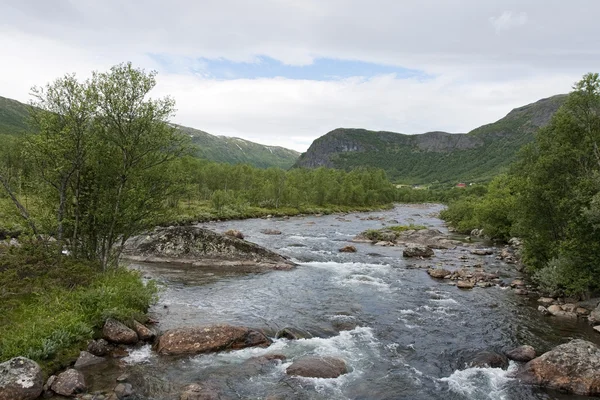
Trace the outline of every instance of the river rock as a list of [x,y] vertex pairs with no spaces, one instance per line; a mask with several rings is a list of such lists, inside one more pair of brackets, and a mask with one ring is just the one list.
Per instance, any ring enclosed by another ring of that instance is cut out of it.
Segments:
[[528,295],[528,290],[527,290],[523,288],[517,288],[512,291],[517,295],[519,295],[523,296]]
[[230,229],[224,233],[225,235],[237,238],[243,240],[245,236],[244,235],[241,231],[232,229]]
[[224,400],[219,391],[216,385],[204,384],[190,384],[184,388],[184,392],[180,395],[180,400]]
[[70,397],[85,392],[87,388],[83,374],[79,371],[74,369],[68,369],[57,376],[51,386],[51,390],[58,394],[66,397]]
[[589,316],[588,319],[592,324],[597,325],[595,324],[600,324],[600,306],[599,304],[596,308],[591,311]]
[[114,389],[115,394],[119,400],[124,400],[132,398],[135,394],[133,387],[130,383],[119,383]]
[[108,343],[105,339],[99,339],[97,340],[93,340],[89,342],[87,347],[87,351],[92,354],[99,357],[107,355],[114,347]]
[[407,244],[403,251],[403,257],[424,257],[428,258],[434,256],[434,251],[430,248],[426,246],[414,243],[410,243],[412,244]]
[[458,280],[456,284],[457,287],[461,289],[471,289],[475,286],[473,282],[472,281],[462,280]]
[[565,344],[560,345],[527,363],[523,371],[519,376],[523,382],[542,386],[546,388],[582,395],[595,396],[600,395],[600,348],[591,342],[579,339],[575,339]]
[[469,367],[476,367],[483,368],[487,367],[494,368],[500,368],[504,369],[508,368],[508,361],[507,357],[501,354],[495,352],[489,351],[482,351],[475,355],[475,356],[468,364]]
[[139,322],[135,320],[133,322],[133,328],[140,340],[146,341],[150,341],[154,340],[155,336],[155,333],[144,325]]
[[75,363],[74,367],[79,369],[80,368],[84,368],[88,366],[98,364],[103,362],[106,361],[103,357],[96,356],[86,351],[82,351],[81,350],[80,355]]
[[527,345],[523,345],[518,347],[507,352],[506,353],[507,358],[511,360],[522,362],[526,362],[530,361],[536,357],[536,353],[534,347]]
[[112,318],[108,318],[105,323],[103,328],[102,333],[105,339],[111,342],[119,344],[133,344],[137,343],[139,339],[137,333],[120,322]]
[[313,336],[309,333],[300,329],[292,327],[285,327],[277,332],[275,336],[277,339],[282,338],[290,340],[296,340],[301,339],[312,338]]
[[286,369],[286,374],[296,376],[319,378],[336,378],[343,374],[347,373],[348,371],[345,361],[339,358],[327,357],[310,356],[297,359]]
[[271,344],[271,340],[266,337],[262,332],[244,327],[239,327],[227,325],[213,325],[213,326],[181,328],[167,331],[159,338],[157,349],[158,353],[165,355],[194,354],[227,350],[233,350],[256,346],[263,347],[267,347]]
[[554,316],[564,318],[577,318],[577,314],[570,312],[564,311],[562,307],[560,305],[555,304],[551,305],[547,308],[548,313],[549,313]]
[[511,282],[510,286],[514,288],[518,287],[525,286],[525,282],[523,280],[519,279],[516,279]]
[[35,361],[22,357],[17,357],[0,364],[0,400],[29,400],[36,399],[42,393],[43,385],[43,376],[41,368]]
[[339,249],[339,252],[353,253],[357,252],[357,250],[355,246],[349,245],[347,246],[345,246]]
[[469,252],[474,255],[478,255],[482,256],[489,255],[493,254],[493,250],[489,249],[473,249]]
[[260,231],[262,234],[269,235],[281,235],[282,233],[281,231],[274,229],[264,229]]
[[542,297],[537,300],[541,305],[545,306],[549,306],[553,304],[554,304],[555,300],[552,298],[546,297]]
[[427,273],[433,278],[442,279],[451,274],[451,272],[445,269],[441,268],[431,268],[427,270]]
[[173,226],[165,228],[157,228],[152,232],[129,239],[124,246],[123,257],[134,261],[168,263],[170,262],[190,265],[198,267],[216,267],[225,268],[241,272],[264,272],[270,270],[288,270],[297,266],[288,259],[265,248],[250,242],[195,226]]

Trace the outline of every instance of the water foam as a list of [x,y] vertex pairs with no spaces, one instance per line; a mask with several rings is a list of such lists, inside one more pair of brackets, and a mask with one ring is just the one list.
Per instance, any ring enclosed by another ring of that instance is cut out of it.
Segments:
[[448,377],[439,379],[442,382],[446,382],[451,391],[471,398],[502,400],[509,400],[509,395],[506,391],[508,383],[514,379],[509,376],[518,368],[516,364],[511,362],[508,369],[504,370],[500,368],[486,368],[474,367],[461,370],[457,370]]
[[139,348],[129,350],[129,355],[122,360],[128,364],[137,364],[150,363],[151,359],[156,356],[152,351],[152,347],[149,343]]

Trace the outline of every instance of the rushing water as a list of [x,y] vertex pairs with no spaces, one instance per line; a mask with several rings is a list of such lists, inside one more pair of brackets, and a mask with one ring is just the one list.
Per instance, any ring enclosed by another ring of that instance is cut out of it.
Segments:
[[[436,217],[441,205],[401,205],[390,211],[340,216],[300,217],[285,219],[261,219],[200,224],[219,232],[232,228],[241,230],[249,240],[290,257],[300,265],[293,271],[277,271],[261,274],[235,274],[219,271],[167,265],[137,265],[145,274],[165,284],[160,300],[150,312],[160,321],[159,329],[219,323],[228,323],[263,329],[271,337],[281,328],[292,327],[309,333],[314,337],[293,341],[278,338],[271,347],[179,358],[158,356],[147,346],[137,349],[119,363],[106,365],[90,374],[92,386],[100,387],[127,370],[137,391],[151,399],[177,399],[182,387],[194,382],[206,382],[219,388],[224,398],[247,399],[337,399],[573,399],[580,398],[520,385],[508,372],[519,367],[512,363],[508,371],[489,368],[465,368],[466,361],[480,350],[503,351],[522,344],[531,344],[539,351],[544,351],[573,337],[595,340],[594,334],[585,323],[559,320],[539,314],[534,302],[499,287],[480,288],[464,291],[429,277],[421,266],[440,265],[450,269],[482,263],[488,271],[497,271],[508,282],[519,274],[515,270],[490,256],[472,256],[466,248],[435,250],[436,256],[427,262],[402,259],[402,247],[376,247],[370,244],[355,244],[358,253],[339,253],[338,249],[364,229],[380,228],[394,220],[401,224],[415,223],[446,231],[444,224]],[[306,355],[325,355],[344,358],[352,372],[335,379],[292,378],[285,375],[285,370],[294,358]],[[260,364],[252,361],[254,357],[271,353],[284,354],[288,360],[282,363]],[[272,236],[259,233],[264,229],[278,229],[283,235]],[[340,325],[350,325],[353,329],[339,332]],[[384,217],[380,220],[366,220],[368,216]]]

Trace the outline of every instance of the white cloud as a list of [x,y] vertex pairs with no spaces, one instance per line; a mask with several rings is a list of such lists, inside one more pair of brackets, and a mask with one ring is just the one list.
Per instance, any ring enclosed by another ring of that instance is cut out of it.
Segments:
[[[599,69],[600,53],[596,42],[600,29],[595,17],[600,13],[600,3],[595,0],[489,0],[408,0],[400,2],[395,0],[291,0],[215,0],[129,1],[57,0],[49,7],[36,0],[5,0],[0,3],[0,95],[27,101],[30,86],[43,84],[70,71],[84,78],[94,69],[104,70],[121,61],[132,61],[137,66],[159,70],[157,94],[174,96],[179,111],[174,121],[216,134],[238,136],[259,142],[305,150],[312,140],[339,126],[414,133],[435,130],[463,132],[501,117],[513,108],[551,95],[566,92],[583,73]],[[402,79],[390,75],[332,81],[308,81],[279,78],[251,80],[211,80],[199,58],[222,58],[249,62],[262,55],[293,65],[309,65],[317,56],[380,63],[419,70],[432,77],[424,80]],[[156,54],[187,62],[164,70],[149,54]]]
[[528,17],[527,13],[523,12],[517,13],[513,13],[508,11],[504,11],[500,16],[494,17],[490,17],[490,21],[493,26],[497,32],[499,32],[512,29],[513,28],[525,25],[528,21]]

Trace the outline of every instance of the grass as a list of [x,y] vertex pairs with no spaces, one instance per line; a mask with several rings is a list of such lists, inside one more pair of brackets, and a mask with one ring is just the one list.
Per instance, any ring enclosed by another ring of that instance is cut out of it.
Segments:
[[30,242],[18,247],[0,250],[0,362],[20,355],[38,361],[47,374],[67,365],[75,359],[83,345],[98,332],[106,318],[113,317],[123,321],[129,321],[134,318],[144,320],[144,313],[156,297],[157,289],[153,283],[145,285],[137,273],[121,268],[102,273],[96,265],[60,255],[55,247]]

